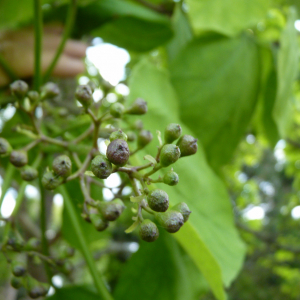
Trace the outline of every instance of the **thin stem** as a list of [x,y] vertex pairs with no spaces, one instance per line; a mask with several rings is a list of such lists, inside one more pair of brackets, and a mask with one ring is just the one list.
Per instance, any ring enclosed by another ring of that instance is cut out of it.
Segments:
[[70,0],[70,3],[67,15],[65,27],[62,39],[54,57],[44,76],[44,83],[48,80],[52,73],[64,49],[66,43],[71,33],[75,19],[76,14],[77,2],[76,0]]
[[4,58],[0,55],[0,64],[2,68],[6,73],[11,80],[13,81],[18,79],[18,77],[14,71],[9,65]]
[[84,132],[72,141],[74,144],[78,143],[87,137],[93,132],[94,128],[94,124],[90,124],[92,125]]
[[96,268],[95,263],[91,254],[88,247],[88,243],[86,239],[86,236],[81,228],[78,216],[67,191],[65,186],[60,186],[59,189],[61,194],[63,195],[65,208],[69,215],[71,224],[73,227],[79,243],[81,247],[81,250],[86,262],[89,269],[95,285],[102,300],[114,300],[110,294],[107,289],[103,279],[99,274]]
[[80,169],[79,169],[72,175],[67,178],[66,181],[70,181],[78,177],[84,173],[84,172],[87,168],[90,162],[92,157],[91,153],[90,152],[87,156]]
[[35,64],[34,71],[35,69],[34,76],[34,86],[35,90],[39,91],[40,83],[41,85],[41,64],[42,44],[42,32],[43,24],[42,13],[41,0],[34,0],[34,19],[35,39]]
[[144,165],[135,167],[135,170],[138,171],[148,168],[154,165],[152,164],[154,163],[149,162],[151,163],[148,163]]
[[36,146],[41,140],[42,139],[39,139],[35,140],[30,143],[22,148],[21,150],[26,151],[28,151]]
[[162,168],[162,166],[158,164],[159,165],[157,165],[153,168],[154,169],[149,172],[145,174],[144,175],[143,177],[145,178],[153,174],[158,171],[158,170]]

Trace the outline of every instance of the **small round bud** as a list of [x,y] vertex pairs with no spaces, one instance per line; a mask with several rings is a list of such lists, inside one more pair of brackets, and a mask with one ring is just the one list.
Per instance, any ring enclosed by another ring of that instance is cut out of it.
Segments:
[[71,274],[74,270],[74,266],[72,262],[68,260],[66,260],[63,265],[62,268],[63,273],[67,274],[67,275]]
[[15,260],[12,264],[12,272],[14,276],[19,277],[23,276],[26,272],[26,268],[24,264],[20,262],[16,261]]
[[18,289],[22,287],[23,285],[23,280],[21,278],[13,276],[11,279],[11,283],[10,281],[12,287],[16,289]]
[[91,104],[93,100],[92,95],[92,90],[90,86],[88,85],[79,85],[76,90],[75,95],[76,99],[85,107],[87,107]]
[[7,154],[11,152],[12,148],[8,141],[5,139],[0,137],[0,155],[2,155]]
[[168,194],[164,191],[160,189],[155,189],[148,194],[147,199],[149,206],[151,209],[157,212],[164,212],[168,209],[169,205],[169,199]]
[[25,166],[21,171],[21,178],[26,181],[31,181],[37,178],[38,177],[38,173],[37,169],[34,168],[30,166]]
[[112,166],[110,162],[105,156],[101,155],[98,155],[92,160],[91,165],[91,169],[94,175],[99,178],[101,179],[105,179],[109,177],[112,172]]
[[109,138],[111,142],[114,140],[119,139],[123,139],[121,140],[127,141],[127,136],[120,128],[119,130],[112,132]]
[[127,134],[127,140],[128,142],[132,142],[136,140],[136,138],[137,138],[135,133],[132,131],[128,131]]
[[13,95],[20,100],[24,98],[26,96],[28,89],[28,84],[24,81],[20,80],[16,80],[18,81],[14,81],[10,86],[10,89]]
[[103,231],[109,226],[109,222],[103,219],[103,217],[97,214],[91,214],[90,217],[90,219],[92,223],[98,232],[99,231]]
[[72,168],[72,163],[69,157],[65,155],[61,155],[57,157],[56,157],[53,162],[52,165],[53,170],[55,173],[56,174],[63,177],[67,177],[71,174]]
[[121,214],[125,208],[124,203],[119,199],[115,199],[115,200],[108,202],[100,202],[98,207],[100,212],[105,220],[109,221],[113,221],[117,219]]
[[178,231],[184,223],[184,219],[181,213],[178,212],[173,210],[170,210],[163,213],[157,213],[155,216],[158,221],[162,227],[166,230],[171,233],[174,233]]
[[142,120],[136,120],[133,126],[133,129],[140,130],[142,130],[144,125],[143,124]]
[[48,172],[45,172],[42,178],[42,184],[44,188],[49,190],[53,190],[59,186],[63,181],[63,178],[57,175],[50,171],[46,171]]
[[60,90],[57,84],[56,84],[52,82],[47,82],[41,89],[41,99],[52,99],[56,97],[60,94]]
[[117,139],[113,141],[108,145],[106,155],[109,161],[114,164],[118,166],[122,166],[126,164],[129,158],[130,154],[129,148],[127,142],[123,140],[119,139]]
[[32,103],[37,103],[39,101],[40,97],[38,92],[36,91],[29,91],[27,95],[29,99]]
[[115,103],[113,103],[110,108],[110,113],[113,117],[118,118],[120,118],[123,114],[125,109],[123,105],[121,103],[117,102]]
[[141,115],[146,113],[147,111],[148,110],[146,101],[141,98],[137,98],[133,104],[125,111],[125,113],[133,115]]
[[180,137],[182,130],[180,125],[175,123],[171,123],[166,127],[164,136],[166,144],[167,143],[171,143]]
[[41,296],[45,296],[48,292],[48,290],[43,286],[41,285],[37,285],[33,287],[28,291],[28,295],[32,298],[35,299],[41,297]]
[[190,135],[183,135],[179,140],[177,143],[177,145],[180,149],[181,153],[181,157],[192,155],[196,153],[198,148],[197,141],[197,139],[196,139]]
[[41,246],[41,241],[39,239],[35,238],[30,238],[25,245],[25,250],[30,251],[39,251]]
[[140,227],[139,234],[142,240],[146,241],[147,242],[152,242],[156,240],[159,236],[159,231],[155,223],[149,220],[150,219],[146,219],[141,223]]
[[21,151],[15,150],[11,152],[10,157],[10,161],[13,165],[17,167],[21,167],[25,166],[28,162],[28,159],[27,152],[20,150]]
[[179,177],[177,173],[173,171],[170,171],[166,173],[163,178],[163,182],[168,185],[171,186],[173,186],[177,185],[179,181]]
[[189,219],[189,215],[191,214],[191,210],[190,212],[189,208],[186,203],[182,202],[179,203],[172,207],[172,210],[177,211],[181,213],[184,219],[184,223],[185,222]]
[[10,238],[9,238],[7,242],[7,245],[11,247],[12,249],[16,251],[20,251],[22,250],[24,246],[24,242],[21,239],[14,237]]
[[166,167],[174,163],[179,159],[180,155],[180,150],[178,146],[171,144],[167,144],[163,146],[163,147],[160,154],[160,162],[162,166]]
[[138,135],[138,139],[137,140],[138,146],[139,148],[143,148],[151,142],[153,138],[153,136],[150,131],[146,130],[141,130]]

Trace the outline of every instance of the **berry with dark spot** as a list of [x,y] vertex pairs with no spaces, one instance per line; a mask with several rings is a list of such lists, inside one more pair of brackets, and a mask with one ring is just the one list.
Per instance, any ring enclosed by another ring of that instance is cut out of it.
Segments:
[[142,240],[146,241],[147,242],[152,242],[156,240],[159,236],[159,231],[155,223],[148,219],[146,219],[141,223],[140,227],[139,234]]
[[109,161],[114,164],[118,166],[122,166],[126,164],[129,158],[130,154],[129,148],[127,142],[123,140],[119,139],[117,139],[113,141],[108,145],[106,155]]
[[71,174],[72,168],[72,163],[70,159],[67,155],[61,155],[57,157],[56,157],[53,162],[52,165],[53,170],[55,173],[56,174],[63,177],[67,177]]
[[10,161],[14,166],[18,167],[22,167],[24,166],[28,163],[28,159],[27,152],[20,150],[15,150],[11,152],[10,157]]
[[98,155],[92,160],[91,165],[91,169],[94,175],[99,178],[101,179],[105,179],[109,177],[112,172],[112,166],[109,160],[103,155]]
[[164,212],[168,209],[169,205],[169,199],[168,194],[164,191],[160,189],[155,189],[148,194],[147,199],[149,206],[151,209],[157,212]]
[[197,139],[196,139],[190,135],[185,135],[181,137],[177,143],[177,145],[180,149],[181,153],[181,157],[192,155],[196,153],[198,148],[197,141]]

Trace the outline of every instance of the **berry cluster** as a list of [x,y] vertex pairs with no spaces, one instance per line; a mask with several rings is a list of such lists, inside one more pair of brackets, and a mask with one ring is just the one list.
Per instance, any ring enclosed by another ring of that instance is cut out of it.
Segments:
[[[45,115],[50,116],[56,112],[52,102],[61,94],[57,85],[51,82],[44,85],[40,92],[28,90],[28,85],[24,82],[19,80],[11,84],[11,90],[15,98],[15,107],[27,114],[31,122],[31,126],[19,126],[16,131],[30,139],[30,142],[20,149],[13,149],[8,140],[0,137],[0,157],[9,157],[10,163],[20,170],[20,174],[23,180],[28,181],[35,180],[39,175],[38,170],[44,170],[40,177],[42,186],[48,190],[54,190],[61,185],[73,180],[77,180],[83,194],[82,217],[93,225],[98,231],[103,231],[123,213],[126,200],[122,193],[125,186],[131,186],[133,193],[130,197],[134,223],[124,232],[128,233],[139,227],[139,234],[142,240],[149,242],[155,241],[159,235],[159,230],[155,222],[170,233],[176,233],[188,219],[191,212],[186,203],[181,202],[169,209],[169,196],[164,190],[156,188],[153,184],[162,183],[171,186],[178,184],[179,177],[173,168],[167,169],[182,157],[193,155],[197,152],[197,139],[189,135],[182,135],[182,130],[179,124],[171,123],[165,128],[163,141],[159,131],[157,132],[159,144],[155,158],[148,154],[143,157],[149,162],[141,165],[132,165],[136,153],[140,152],[152,141],[153,136],[150,131],[143,128],[143,124],[140,120],[132,121],[132,116],[147,114],[147,103],[139,97],[132,105],[126,106],[122,97],[112,104],[104,102],[105,96],[112,87],[106,87],[104,97],[98,104],[93,101],[94,84],[81,85],[76,89],[75,98],[81,105],[81,114],[89,116],[89,127],[78,136],[71,139],[65,138],[63,134],[55,136],[51,131],[54,126],[43,127],[43,120],[37,120],[36,115],[37,108],[42,109]],[[114,172],[124,173],[122,185],[111,201],[94,200],[91,195],[91,185],[106,187],[101,179],[106,179]],[[29,296],[42,295],[42,285],[35,285],[35,289],[29,288]],[[13,277],[12,285],[16,287],[22,284],[29,287],[28,279],[21,279]],[[100,152],[98,146],[98,138],[105,138],[107,147],[106,153]],[[38,148],[37,158],[28,166],[30,153],[34,148]],[[167,170],[164,175],[154,180],[151,176],[163,168]],[[147,213],[149,217],[144,220],[143,211]],[[47,165],[49,158],[53,161],[51,166]],[[54,264],[59,265],[56,259]],[[49,146],[55,147],[53,151]]]

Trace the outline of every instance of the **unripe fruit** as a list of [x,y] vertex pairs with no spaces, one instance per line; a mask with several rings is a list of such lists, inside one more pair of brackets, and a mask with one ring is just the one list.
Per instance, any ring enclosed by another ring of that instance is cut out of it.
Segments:
[[98,232],[99,231],[103,231],[109,226],[109,222],[103,219],[103,217],[97,214],[91,214],[90,217],[90,219],[92,223]]
[[56,175],[52,173],[54,172],[48,171],[44,173],[42,180],[42,184],[44,188],[49,190],[53,190],[59,186],[63,181],[63,178],[57,175]]
[[57,157],[56,157],[53,162],[52,165],[53,170],[55,173],[56,174],[63,177],[67,177],[71,174],[72,168],[72,163],[69,157],[65,155],[61,155]]
[[63,272],[68,275],[74,270],[74,266],[71,261],[67,260],[66,260],[63,265],[62,268]]
[[0,137],[0,155],[7,154],[11,152],[12,148],[8,141],[5,139]]
[[110,108],[110,113],[113,117],[118,118],[120,118],[123,114],[125,109],[123,105],[121,103],[117,102],[115,103],[113,103]]
[[25,82],[21,80],[16,80],[18,81],[14,81],[10,86],[10,89],[13,95],[20,100],[24,98],[26,96],[28,89],[28,84]]
[[159,236],[159,231],[155,223],[154,223],[148,219],[146,219],[141,223],[140,227],[139,234],[142,240],[149,242],[152,242],[156,240]]
[[109,138],[111,142],[114,140],[119,139],[123,139],[121,140],[127,141],[127,135],[120,129],[111,133]]
[[87,107],[91,104],[93,100],[92,95],[92,90],[90,86],[88,85],[79,85],[76,90],[75,95],[76,99],[85,107]]
[[147,145],[152,141],[153,137],[153,136],[150,131],[146,130],[141,130],[138,135],[137,144],[138,142],[138,147],[141,148],[145,147]]
[[136,140],[136,138],[137,138],[135,133],[132,131],[128,131],[127,134],[127,140],[128,142],[132,142]]
[[11,278],[11,282],[10,282],[12,287],[16,289],[18,289],[23,286],[23,280],[20,278],[14,276]]
[[149,206],[151,209],[157,212],[164,212],[168,209],[169,205],[169,199],[168,194],[164,191],[160,189],[155,189],[148,194],[147,199]]
[[180,137],[182,130],[180,125],[175,123],[171,123],[166,127],[164,136],[166,144],[167,143],[171,143]]
[[47,82],[41,89],[41,99],[52,99],[56,97],[60,94],[60,90],[57,84],[56,84],[52,82]]
[[177,145],[180,149],[181,153],[181,157],[192,155],[196,153],[198,148],[197,141],[197,139],[196,139],[190,135],[185,135],[181,137],[177,143]]
[[48,289],[42,285],[37,285],[33,287],[28,291],[28,295],[32,298],[35,299],[40,297],[43,296],[47,295],[49,288]]
[[163,178],[163,182],[168,185],[171,186],[173,186],[177,185],[179,181],[179,177],[177,173],[173,171],[170,171],[166,173]]
[[112,166],[109,160],[103,155],[98,155],[92,160],[91,165],[91,169],[94,175],[99,178],[101,179],[105,179],[109,177],[112,172]]
[[125,111],[125,113],[135,115],[141,115],[146,113],[147,111],[148,110],[146,101],[141,98],[137,98],[133,104]]
[[154,215],[162,227],[166,230],[171,233],[174,233],[178,231],[184,223],[184,219],[181,213],[178,212],[173,210],[170,210],[163,213],[158,213]]
[[20,251],[22,250],[24,246],[24,242],[20,239],[15,237],[12,237],[8,239],[7,244],[9,246],[15,250],[16,251]]
[[34,168],[30,166],[25,166],[21,171],[21,178],[26,181],[31,181],[37,178],[38,177],[38,173],[37,169]]
[[165,144],[161,150],[160,157],[160,162],[162,166],[166,167],[174,163],[179,159],[180,155],[180,150],[178,146],[171,144]]
[[129,158],[130,154],[129,148],[127,142],[123,140],[119,139],[117,139],[113,141],[108,145],[106,155],[109,161],[114,164],[118,166],[122,166],[126,164]]
[[105,220],[109,221],[113,221],[117,219],[121,214],[125,208],[124,204],[123,203],[120,199],[115,199],[115,200],[108,202],[100,202],[98,206],[99,211],[102,215]]
[[15,260],[12,264],[12,272],[14,276],[19,277],[23,276],[26,272],[26,268],[24,264],[20,262],[16,261]]
[[32,103],[37,103],[39,101],[40,97],[38,92],[36,91],[29,91],[27,95],[29,99]]
[[35,238],[30,238],[25,245],[25,250],[30,251],[36,251],[40,250],[41,242],[39,239]]
[[25,166],[28,162],[28,159],[27,152],[20,150],[15,150],[11,152],[10,157],[10,161],[13,165],[17,167],[21,167]]
[[172,210],[177,211],[181,213],[184,219],[184,223],[185,222],[189,219],[189,214],[190,216],[191,212],[189,208],[185,202],[181,202],[172,207]]

